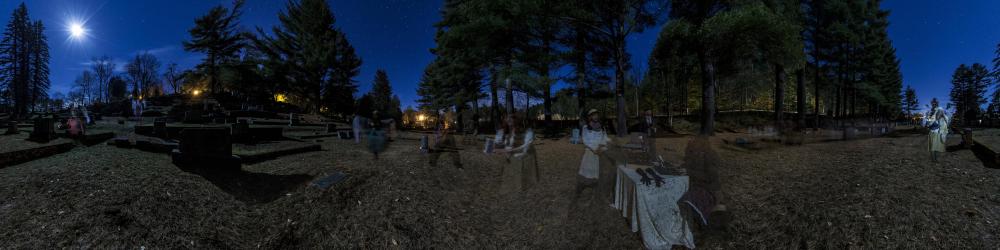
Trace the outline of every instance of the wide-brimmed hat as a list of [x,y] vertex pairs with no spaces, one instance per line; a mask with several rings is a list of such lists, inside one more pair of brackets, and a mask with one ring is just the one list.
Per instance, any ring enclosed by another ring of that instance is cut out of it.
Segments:
[[587,116],[594,115],[592,114],[598,113],[598,110],[596,109],[592,109],[587,112]]

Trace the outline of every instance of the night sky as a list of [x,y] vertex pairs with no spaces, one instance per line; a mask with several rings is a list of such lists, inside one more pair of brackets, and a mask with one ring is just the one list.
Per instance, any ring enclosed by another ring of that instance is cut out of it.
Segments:
[[[27,2],[30,17],[45,22],[51,53],[51,92],[68,93],[71,89],[73,80],[87,65],[91,58],[105,54],[114,58],[120,69],[125,61],[142,51],[148,51],[158,57],[163,64],[177,62],[183,70],[198,64],[202,55],[183,51],[181,42],[189,38],[187,30],[193,26],[193,20],[218,4],[230,5],[231,1],[176,1],[88,0],[44,0]],[[932,96],[946,101],[952,71],[961,63],[990,63],[1000,36],[1000,1],[934,1],[888,0],[883,6],[891,11],[889,32],[901,61],[905,85],[911,85],[917,90],[921,103],[928,103]],[[361,87],[359,94],[369,90],[376,69],[385,69],[396,92],[405,105],[414,105],[416,86],[425,66],[433,59],[428,49],[434,47],[434,23],[440,19],[441,0],[348,0],[330,2],[339,27],[343,29],[363,60],[362,73],[356,79]],[[241,21],[242,28],[251,30],[258,26],[268,29],[278,23],[277,13],[283,9],[285,0],[248,0]],[[659,31],[658,26],[631,38],[628,49],[634,65],[645,68],[646,59]],[[69,39],[68,24],[73,20],[84,21],[88,37],[78,41]],[[19,1],[4,1],[0,6],[0,20],[5,25]]]

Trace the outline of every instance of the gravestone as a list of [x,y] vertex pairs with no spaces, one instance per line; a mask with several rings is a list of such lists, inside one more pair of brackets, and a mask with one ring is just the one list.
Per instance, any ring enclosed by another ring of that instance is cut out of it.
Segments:
[[238,142],[247,142],[252,139],[252,135],[250,132],[249,121],[245,119],[240,119],[235,123],[231,125],[232,129],[232,137],[233,141]]
[[299,123],[298,117],[293,113],[289,113],[288,118],[289,116],[289,125],[287,126],[291,126],[298,125]]
[[185,112],[184,123],[192,123],[199,124],[204,123],[204,119],[202,115],[204,113],[200,110],[191,110]]
[[336,133],[337,131],[337,129],[336,124],[331,124],[333,123],[326,125],[326,133]]
[[46,143],[50,141],[55,138],[56,134],[55,132],[53,118],[36,118],[34,124],[33,130],[30,134],[28,140],[41,143]]
[[156,137],[163,138],[167,138],[168,134],[166,126],[166,121],[158,119],[154,121],[153,128],[153,135]]
[[570,141],[571,144],[577,144],[581,143],[580,133],[580,129],[576,128],[575,128],[573,129],[572,129]]
[[179,148],[171,152],[172,159],[174,164],[179,166],[193,168],[197,170],[210,171],[240,171],[240,159],[232,155],[232,147],[229,128],[189,128],[181,131],[181,140],[179,144]]
[[963,128],[961,133],[962,137],[962,147],[966,149],[971,149],[974,145],[972,129],[970,128]]
[[843,140],[849,140],[856,139],[858,134],[858,132],[857,128],[853,127],[848,127],[843,129]]
[[326,177],[315,180],[310,184],[313,186],[324,190],[334,185],[342,182],[346,180],[348,176],[342,172],[339,171],[335,173]]
[[353,132],[349,131],[338,131],[338,137],[341,139],[347,140],[354,139],[354,135]]
[[429,151],[429,142],[428,137],[427,135],[423,135],[420,140],[420,145],[419,149],[421,153],[428,153]]
[[16,121],[10,121],[6,123],[7,127],[7,129],[5,135],[9,135],[18,134],[19,132],[18,128],[17,123]]

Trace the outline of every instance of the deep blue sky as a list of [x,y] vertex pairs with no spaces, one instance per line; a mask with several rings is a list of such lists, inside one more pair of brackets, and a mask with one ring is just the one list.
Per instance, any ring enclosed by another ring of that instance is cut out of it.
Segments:
[[[176,62],[183,68],[194,67],[202,55],[183,51],[180,42],[189,38],[187,31],[193,24],[193,20],[214,6],[221,4],[229,6],[230,0],[175,1],[86,0],[44,0],[27,2],[30,17],[45,22],[51,50],[52,92],[68,93],[71,89],[73,80],[85,67],[90,58],[107,54],[120,65],[140,51],[148,51],[156,55],[163,63]],[[883,7],[891,11],[889,32],[901,60],[904,84],[915,86],[922,103],[928,103],[932,96],[946,101],[952,71],[961,63],[990,63],[1000,36],[1000,1],[981,0],[977,1],[887,0]],[[417,99],[415,88],[424,68],[433,58],[428,49],[434,46],[434,24],[439,18],[440,0],[346,0],[329,2],[337,19],[337,25],[344,30],[364,61],[361,75],[356,79],[361,86],[361,94],[369,90],[376,69],[385,69],[405,106]],[[269,28],[277,23],[277,13],[283,9],[285,0],[248,0],[241,23],[247,30],[259,26]],[[632,54],[633,64],[645,68],[645,61],[659,31],[657,27],[631,38],[628,51]],[[67,23],[74,19],[85,20],[89,37],[81,41],[68,41]],[[19,1],[4,1],[0,6],[0,22],[5,24]]]

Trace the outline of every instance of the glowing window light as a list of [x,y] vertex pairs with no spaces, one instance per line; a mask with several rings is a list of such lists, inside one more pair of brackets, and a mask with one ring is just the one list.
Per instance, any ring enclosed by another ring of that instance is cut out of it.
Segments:
[[286,103],[287,101],[287,97],[283,94],[276,94],[275,93],[274,98],[276,102]]

